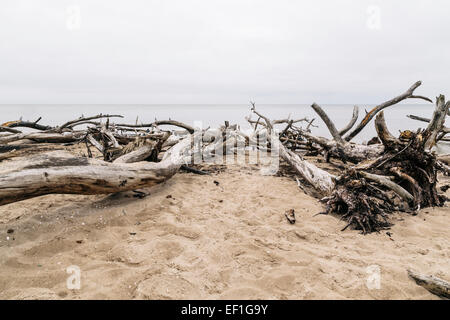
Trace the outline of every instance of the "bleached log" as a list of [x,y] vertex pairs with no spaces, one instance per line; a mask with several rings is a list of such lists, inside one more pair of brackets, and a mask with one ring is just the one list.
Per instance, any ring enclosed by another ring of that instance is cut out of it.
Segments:
[[317,190],[325,195],[330,194],[334,188],[335,184],[334,182],[335,176],[317,167],[313,164],[305,160],[299,155],[285,148],[280,142],[279,147],[279,152],[280,156],[284,159],[294,168],[297,173],[301,176]]
[[10,203],[48,194],[105,194],[133,190],[145,187],[149,187],[162,182],[172,177],[186,160],[185,155],[186,150],[190,148],[190,137],[181,141],[167,152],[165,160],[157,163],[149,162],[125,163],[110,163],[100,160],[81,157],[75,157],[71,154],[59,151],[51,152],[30,157],[26,157],[3,163],[0,169],[0,206]]
[[23,133],[21,131],[4,126],[0,126],[0,132],[6,132],[16,134],[18,134]]
[[408,276],[412,279],[419,285],[423,287],[432,293],[438,296],[443,298],[450,299],[450,283],[444,280],[434,276],[430,276],[421,274],[411,270],[407,270]]
[[104,150],[104,149],[103,145],[99,142],[90,134],[88,134],[86,138],[87,138],[87,142],[88,141],[99,151],[103,154]]
[[33,141],[43,143],[41,142],[50,143],[66,143],[78,141],[84,137],[85,132],[81,131],[75,131],[73,132],[56,133],[50,132],[42,132],[24,133],[14,134],[4,137],[0,137],[0,144],[4,144],[16,141],[28,139]]
[[154,145],[144,145],[138,149],[122,156],[121,156],[112,162],[115,163],[132,163],[136,162],[143,161],[150,156],[154,149]]

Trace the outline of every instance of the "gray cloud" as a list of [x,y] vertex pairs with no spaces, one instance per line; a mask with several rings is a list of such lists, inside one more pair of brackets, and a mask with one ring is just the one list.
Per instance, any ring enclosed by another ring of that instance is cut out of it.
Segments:
[[[87,0],[55,1],[36,0],[20,1],[2,1],[0,17],[0,103],[244,103],[251,99],[264,103],[375,103],[402,92],[418,79],[425,82],[419,93],[431,96],[446,92],[450,77],[449,4],[446,0],[361,1],[227,0],[91,1]],[[66,25],[71,16],[66,8],[77,5],[80,10],[80,29],[70,30]],[[380,11],[380,29],[371,29],[367,24],[372,17],[368,6],[377,6]]]

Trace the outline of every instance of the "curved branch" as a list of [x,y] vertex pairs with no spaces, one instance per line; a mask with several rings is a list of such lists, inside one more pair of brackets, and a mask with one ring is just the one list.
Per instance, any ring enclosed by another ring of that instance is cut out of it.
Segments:
[[330,120],[328,116],[323,110],[320,106],[315,103],[313,103],[311,107],[313,108],[315,112],[319,115],[326,125],[334,140],[339,144],[344,144],[344,141],[339,133],[336,128],[333,122]]
[[355,105],[353,111],[352,117],[350,121],[347,125],[347,126],[340,130],[339,133],[339,134],[341,137],[346,133],[353,127],[357,120],[359,115],[359,107]]
[[382,142],[384,146],[389,146],[397,144],[401,144],[400,140],[394,137],[389,131],[386,124],[384,116],[384,111],[381,111],[377,116],[375,120],[375,126],[377,133],[378,136]]
[[423,99],[427,101],[432,101],[428,98],[413,95],[415,89],[416,89],[421,85],[421,81],[418,81],[410,87],[407,91],[400,95],[379,105],[375,107],[370,111],[369,111],[360,123],[344,140],[349,141],[352,139],[363,130],[366,125],[370,122],[377,113],[386,108],[392,105],[394,105],[406,99],[411,98],[418,98]]
[[88,117],[81,117],[75,120],[70,121],[65,123],[56,129],[59,131],[67,127],[72,126],[77,123],[102,118],[109,118],[116,117],[123,118],[123,116],[121,115],[110,115],[106,114],[106,115],[99,114],[99,115]]

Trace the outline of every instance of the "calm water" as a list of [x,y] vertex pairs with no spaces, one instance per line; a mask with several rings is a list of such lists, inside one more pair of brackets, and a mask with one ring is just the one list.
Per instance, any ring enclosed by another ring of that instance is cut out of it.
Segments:
[[[33,121],[42,116],[41,124],[57,125],[76,118],[82,115],[87,116],[99,114],[122,114],[124,118],[115,121],[130,123],[135,123],[137,116],[139,122],[145,123],[152,122],[156,119],[160,120],[173,119],[193,125],[195,121],[202,121],[204,129],[209,126],[214,127],[222,125],[224,120],[228,120],[231,124],[235,123],[240,124],[242,129],[250,127],[244,117],[251,114],[249,105],[214,105],[209,105],[0,105],[0,119],[1,123],[21,118],[25,120]],[[434,108],[433,104],[424,105],[416,104],[408,105],[398,105],[385,109],[385,116],[390,131],[395,135],[401,130],[422,128],[427,124],[406,118],[406,114],[411,114],[431,118]],[[320,127],[312,128],[313,134],[329,137],[327,129],[322,121],[308,105],[257,105],[258,111],[272,119],[280,119],[290,117],[294,119],[306,117],[310,119],[316,118],[314,123]],[[321,105],[334,122],[339,130],[347,124],[352,115],[353,105]],[[376,135],[373,121],[354,139],[358,142],[365,141]],[[373,106],[367,105],[360,108],[360,121],[365,113],[364,109],[368,110]],[[251,118],[256,120],[255,114]]]

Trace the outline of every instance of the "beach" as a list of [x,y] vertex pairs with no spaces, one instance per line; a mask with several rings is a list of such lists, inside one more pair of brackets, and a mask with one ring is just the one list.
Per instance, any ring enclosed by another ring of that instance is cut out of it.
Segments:
[[[439,299],[407,277],[407,268],[449,280],[450,241],[448,235],[450,220],[448,203],[443,207],[421,209],[417,215],[394,213],[391,217],[394,226],[389,230],[363,235],[357,230],[340,231],[347,223],[332,215],[316,215],[325,209],[317,199],[304,193],[290,176],[262,176],[257,165],[235,165],[207,167],[211,175],[199,175],[181,172],[162,184],[143,190],[148,195],[140,200],[131,192],[108,195],[48,195],[2,206],[0,218],[0,299]],[[80,289],[68,289],[67,280],[71,275],[67,271],[72,265],[80,269]],[[379,286],[374,288],[369,282],[373,268],[380,270]],[[296,224],[290,224],[283,213],[295,209]],[[449,177],[440,177],[440,184],[449,182]]]

